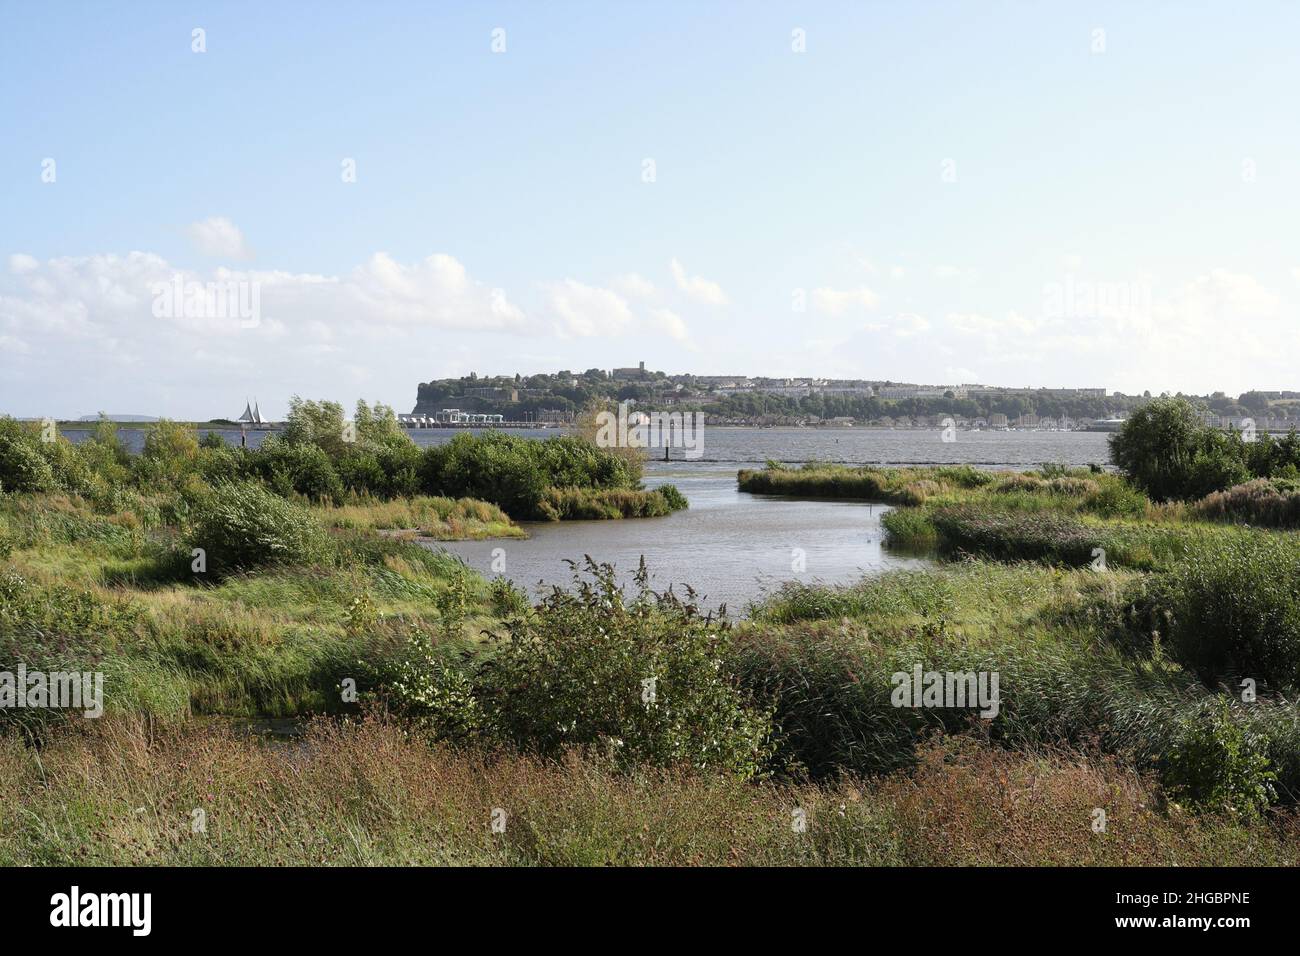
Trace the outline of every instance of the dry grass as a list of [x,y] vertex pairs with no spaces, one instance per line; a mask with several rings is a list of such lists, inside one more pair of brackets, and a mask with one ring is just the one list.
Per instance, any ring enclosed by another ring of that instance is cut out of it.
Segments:
[[[620,775],[576,755],[557,763],[506,755],[471,755],[429,746],[392,725],[371,721],[350,725],[318,722],[301,741],[268,745],[219,727],[152,727],[141,722],[105,720],[55,741],[37,755],[13,738],[0,739],[0,773],[9,792],[0,804],[0,863],[8,865],[127,864],[275,865],[424,864],[504,865],[1175,864],[1292,864],[1297,860],[1294,817],[1243,827],[1228,820],[1163,812],[1148,782],[1111,764],[1091,764],[1079,758],[1017,756],[973,743],[930,749],[915,775],[829,785],[746,784],[734,778],[672,771]],[[1107,812],[1107,831],[1093,832],[1093,810]],[[505,810],[505,833],[491,832],[495,809]],[[204,810],[206,832],[193,833],[194,810]],[[806,831],[794,827],[796,809],[806,814]]]
[[423,497],[418,497],[313,508],[314,512],[327,527],[361,530],[403,530],[439,540],[459,540],[498,537],[527,537],[498,506],[470,498]]

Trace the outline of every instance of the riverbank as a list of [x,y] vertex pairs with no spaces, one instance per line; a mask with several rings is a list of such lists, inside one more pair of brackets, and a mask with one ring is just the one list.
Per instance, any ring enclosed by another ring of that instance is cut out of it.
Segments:
[[[0,709],[0,766],[22,783],[0,829],[0,859],[27,862],[162,860],[199,863],[388,862],[553,863],[1211,863],[1296,861],[1300,747],[1294,688],[1300,687],[1300,537],[1232,523],[1252,507],[1285,516],[1265,494],[1229,495],[1210,516],[1197,505],[1155,505],[1118,475],[1051,467],[1030,475],[963,468],[839,468],[765,469],[773,495],[730,490],[736,526],[751,529],[784,564],[739,621],[693,588],[729,555],[753,568],[760,544],[702,533],[711,508],[701,494],[688,510],[643,522],[553,522],[534,526],[573,548],[586,528],[634,530],[636,554],[683,552],[682,580],[665,581],[630,559],[620,571],[575,551],[569,576],[530,596],[505,577],[538,539],[482,538],[482,569],[410,538],[413,528],[451,537],[526,533],[503,509],[472,500],[410,496],[314,505],[270,480],[198,487],[181,473],[165,493],[120,487],[110,493],[26,492],[0,495],[0,658],[12,671],[102,674],[103,717],[47,706]],[[820,581],[821,542],[870,519],[883,573]],[[234,731],[236,720],[295,719],[305,732],[293,741],[259,741]],[[943,560],[896,564],[884,536],[930,547]],[[719,825],[709,799],[740,813],[732,825],[689,840],[694,828]],[[206,833],[186,830],[195,808],[206,811]],[[801,489],[841,499],[805,502],[788,496]],[[491,830],[496,810],[505,813],[507,839]]]

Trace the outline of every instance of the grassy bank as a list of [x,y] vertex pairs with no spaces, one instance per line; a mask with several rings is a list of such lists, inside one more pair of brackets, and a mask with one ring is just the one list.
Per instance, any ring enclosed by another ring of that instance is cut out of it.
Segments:
[[486,538],[526,537],[526,533],[495,505],[468,498],[454,499],[424,496],[386,501],[367,501],[338,506],[325,504],[316,511],[325,527],[366,531],[382,530],[406,532],[440,541],[461,540],[476,540]]
[[[0,763],[15,796],[0,812],[0,860],[13,862],[714,864],[1193,863],[1293,862],[1300,779],[1300,535],[1207,520],[1189,505],[1150,503],[1117,476],[1053,469],[1029,475],[946,469],[849,469],[831,485],[897,495],[886,520],[891,536],[929,542],[951,561],[836,588],[790,582],[736,623],[697,603],[691,591],[654,593],[644,567],[624,590],[612,568],[589,561],[537,602],[407,538],[517,534],[505,508],[468,499],[425,496],[316,501],[263,480],[211,484],[182,475],[153,494],[125,485],[106,497],[59,492],[0,494],[0,666],[103,672],[106,717],[87,721],[56,710],[0,711]],[[999,677],[997,707],[899,703],[896,682],[916,670]],[[573,518],[597,508],[638,515],[662,513],[673,491],[574,485],[543,486],[539,500]],[[249,739],[210,717],[316,717],[307,739],[279,744]],[[771,488],[818,487],[839,469],[764,470]],[[507,813],[504,834],[491,830],[494,808]],[[192,832],[193,810],[204,810],[205,831]]]
[[[301,508],[301,519],[318,526],[319,548],[304,557],[222,570],[222,546],[201,534],[209,567],[195,572],[187,527],[194,515],[176,518],[181,502],[138,497],[124,510],[103,513],[76,496],[0,496],[0,538],[5,552],[0,574],[0,662],[10,668],[19,660],[34,668],[106,671],[112,690],[105,703],[109,711],[179,719],[191,714],[290,715],[341,709],[340,680],[361,675],[360,661],[377,667],[400,651],[412,626],[470,642],[493,613],[493,593],[485,581],[454,559],[411,542],[358,528],[408,523],[445,533],[459,521],[464,528],[514,527],[492,506],[429,500],[345,509]],[[255,511],[263,499],[248,502]]]

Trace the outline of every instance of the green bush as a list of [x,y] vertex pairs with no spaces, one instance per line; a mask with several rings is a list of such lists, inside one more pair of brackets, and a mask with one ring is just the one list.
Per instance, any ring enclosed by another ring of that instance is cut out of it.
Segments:
[[513,618],[480,679],[489,719],[497,734],[523,749],[554,756],[571,747],[594,748],[621,767],[687,765],[723,770],[747,778],[760,772],[769,753],[770,721],[768,714],[750,701],[724,667],[730,637],[726,623],[701,614],[693,604],[647,591],[645,569],[638,576],[639,595],[629,602],[616,584],[613,569],[587,561],[588,580],[576,573],[573,591],[555,590],[527,616]]
[[1162,778],[1171,795],[1199,809],[1248,817],[1254,817],[1276,799],[1275,782],[1277,778],[1262,745],[1241,722],[1234,720],[1228,702],[1221,700],[1201,712],[1185,715],[1179,723],[1180,736],[1166,758]]
[[457,654],[446,644],[436,644],[420,629],[413,626],[409,633],[406,651],[395,663],[394,672],[383,684],[382,697],[394,712],[410,720],[435,739],[465,743],[482,730],[483,718],[482,707],[475,693],[471,671],[463,656]]
[[1086,496],[1083,502],[1083,510],[1107,518],[1140,518],[1145,515],[1149,502],[1146,496],[1122,479],[1114,476],[1108,476],[1100,482],[1098,489]]
[[1222,431],[1204,424],[1191,404],[1181,397],[1156,399],[1138,409],[1110,439],[1112,461],[1140,488],[1156,501],[1197,499],[1256,478],[1288,474],[1300,465],[1300,440],[1294,431],[1280,441],[1265,433],[1253,441],[1244,441],[1239,433]]
[[310,443],[292,443],[270,436],[250,458],[250,464],[255,474],[280,495],[288,496],[296,493],[313,500],[341,501],[343,497],[343,485],[327,452],[318,445]]
[[34,492],[46,492],[57,490],[58,484],[54,471],[46,457],[40,452],[38,435],[32,430],[9,418],[0,418],[0,489],[7,491]]
[[186,538],[187,547],[204,549],[209,570],[218,573],[267,565],[288,564],[307,564],[320,559],[327,553],[327,540],[324,533],[308,511],[273,493],[263,485],[249,482],[219,485],[195,506]]
[[686,499],[672,486],[665,486],[671,490],[665,494],[663,488],[652,490],[566,488],[547,488],[538,509],[539,516],[552,520],[581,520],[662,517],[676,510],[675,501],[685,508]]
[[674,484],[666,483],[655,489],[663,498],[671,511],[685,510],[689,507],[689,503],[685,495]]
[[[571,435],[539,441],[500,432],[486,432],[477,437],[464,431],[445,445],[429,446],[420,465],[420,477],[425,493],[457,498],[478,498],[495,504],[514,519],[608,518],[646,511],[668,514],[663,497],[637,491],[638,478],[628,460]],[[629,493],[629,497],[621,498],[614,493]],[[594,492],[609,492],[604,498]]]
[[1300,543],[1290,536],[1259,533],[1227,540],[1205,548],[1176,565],[1165,582],[1162,600],[1172,616],[1170,643],[1178,657],[1209,682],[1232,676],[1249,677],[1261,682],[1300,687]]

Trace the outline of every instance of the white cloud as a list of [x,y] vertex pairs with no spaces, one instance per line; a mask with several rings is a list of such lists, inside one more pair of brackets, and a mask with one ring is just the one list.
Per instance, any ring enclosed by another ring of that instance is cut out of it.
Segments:
[[823,287],[814,290],[812,294],[813,307],[818,311],[833,316],[839,316],[851,310],[872,310],[879,304],[879,297],[867,287],[861,287],[856,289],[840,290]]
[[633,324],[633,316],[626,300],[612,290],[585,285],[571,278],[558,282],[547,283],[544,287],[547,293],[549,309],[558,320],[557,331],[562,334],[579,337],[616,334],[625,330]]
[[246,260],[253,257],[240,229],[226,217],[212,217],[192,224],[187,227],[186,232],[192,244],[202,255],[212,258],[231,260]]
[[685,342],[689,339],[689,333],[685,322],[675,313],[670,310],[657,308],[649,310],[652,327],[663,332],[676,341]]
[[935,277],[943,281],[956,280],[970,281],[978,278],[979,274],[978,270],[973,268],[965,268],[949,265],[937,265],[933,271]]
[[[147,413],[230,414],[222,403],[249,394],[289,396],[295,392],[339,398],[338,383],[359,382],[369,394],[405,404],[413,398],[413,384],[428,379],[453,335],[470,335],[480,351],[487,336],[500,333],[533,334],[541,331],[504,293],[472,278],[455,258],[438,254],[408,265],[380,252],[343,276],[219,269],[202,272],[180,269],[152,252],[57,258],[37,263],[29,256],[10,257],[10,273],[0,274],[0,408],[23,414],[80,414],[111,403],[119,410],[140,407]],[[236,291],[229,309],[212,308],[214,287]],[[251,321],[238,306],[255,307]],[[54,390],[50,381],[67,383]]]
[[[524,328],[525,314],[509,301],[503,290],[491,288],[470,278],[464,266],[451,255],[435,254],[418,263],[407,266],[380,252],[354,270],[343,284],[343,290],[358,308],[360,316],[374,322],[397,322],[446,328],[501,330]],[[312,277],[312,285],[320,286],[320,277]]]
[[677,287],[691,298],[702,303],[712,305],[725,305],[730,301],[720,286],[716,283],[698,276],[688,276],[684,267],[677,259],[673,258],[670,263],[670,268]]
[[651,281],[636,273],[629,273],[615,277],[611,283],[612,287],[618,292],[625,296],[632,298],[648,298],[654,295],[656,291],[656,287]]
[[9,263],[10,271],[16,275],[24,275],[35,271],[39,266],[39,261],[35,258],[26,254],[17,253],[13,254],[9,257]]

